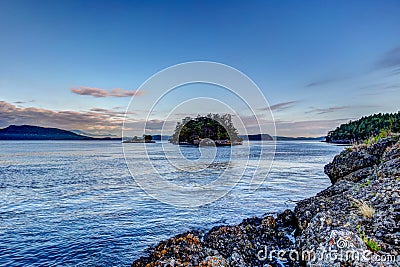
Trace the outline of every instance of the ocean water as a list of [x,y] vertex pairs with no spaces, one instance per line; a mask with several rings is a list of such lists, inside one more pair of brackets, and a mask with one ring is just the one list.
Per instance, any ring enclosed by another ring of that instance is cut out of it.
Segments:
[[[294,206],[297,201],[313,195],[330,185],[329,179],[323,174],[323,167],[344,147],[318,142],[303,142],[297,141],[277,142],[275,157],[271,170],[261,187],[255,191],[251,191],[245,181],[238,183],[228,194],[216,201],[196,208],[182,208],[163,203],[146,194],[136,183],[130,174],[124,156],[121,143],[109,141],[0,141],[0,266],[130,266],[133,260],[144,254],[147,247],[184,231],[209,229],[216,225],[238,223],[245,218],[270,213],[272,214]],[[217,147],[217,164],[213,165],[213,170],[200,179],[195,175],[185,175],[183,171],[168,172],[167,166],[169,162],[163,159],[163,150],[171,148],[169,143],[158,143],[146,145],[151,159],[159,169],[163,170],[166,178],[178,183],[201,184],[215,178],[226,166],[230,147]],[[267,142],[250,142],[236,148],[244,157],[248,157],[249,150],[256,154],[262,146],[272,145]],[[135,154],[135,143],[126,149],[127,157],[134,157],[135,167],[139,169],[144,159]],[[187,158],[195,159],[199,157],[199,150],[194,147],[181,147],[181,153]],[[261,162],[260,168],[267,172],[269,164]],[[250,154],[250,162],[254,158]]]

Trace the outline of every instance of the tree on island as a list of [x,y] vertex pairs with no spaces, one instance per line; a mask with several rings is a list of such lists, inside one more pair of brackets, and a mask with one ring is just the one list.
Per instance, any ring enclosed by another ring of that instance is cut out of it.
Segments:
[[152,141],[152,137],[153,139],[152,135],[143,135],[143,137],[145,141],[145,142],[149,142]]
[[206,138],[213,140],[217,144],[228,144],[228,145],[241,142],[243,140],[238,137],[238,131],[234,126],[232,122],[232,116],[229,114],[210,114],[203,116],[198,115],[196,118],[187,117],[181,120],[183,121],[177,123],[174,133],[169,141],[174,144],[198,144],[199,141]]

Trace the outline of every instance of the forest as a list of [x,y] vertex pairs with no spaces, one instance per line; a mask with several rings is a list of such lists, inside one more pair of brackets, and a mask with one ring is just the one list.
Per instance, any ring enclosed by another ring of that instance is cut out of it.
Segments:
[[355,121],[350,121],[347,123],[341,125],[334,130],[329,132],[326,138],[327,142],[348,144],[349,143],[359,143],[363,142],[368,139],[375,136],[388,134],[393,133],[400,133],[400,111],[396,113],[381,113],[363,117]]

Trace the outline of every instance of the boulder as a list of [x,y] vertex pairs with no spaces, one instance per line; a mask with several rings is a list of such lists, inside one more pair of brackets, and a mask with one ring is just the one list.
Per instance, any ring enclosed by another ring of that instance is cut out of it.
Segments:
[[364,168],[371,167],[378,163],[379,159],[375,156],[369,154],[363,151],[345,150],[338,155],[334,157],[333,161],[325,166],[324,169],[325,174],[327,174],[333,185],[342,178],[351,173]]
[[400,141],[398,141],[394,146],[386,148],[385,152],[384,152],[382,157],[382,161],[386,161],[391,160],[396,158],[400,158]]

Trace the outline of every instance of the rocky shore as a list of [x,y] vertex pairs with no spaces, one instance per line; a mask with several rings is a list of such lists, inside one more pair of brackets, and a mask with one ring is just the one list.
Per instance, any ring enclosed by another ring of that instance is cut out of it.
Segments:
[[269,216],[246,219],[237,225],[215,227],[207,232],[187,232],[162,242],[148,250],[148,255],[133,262],[132,267],[148,266],[400,266],[400,142],[397,137],[389,137],[370,145],[359,145],[346,149],[334,158],[332,162],[325,166],[325,172],[330,178],[332,185],[315,196],[298,202],[294,210],[286,210],[275,217]]

